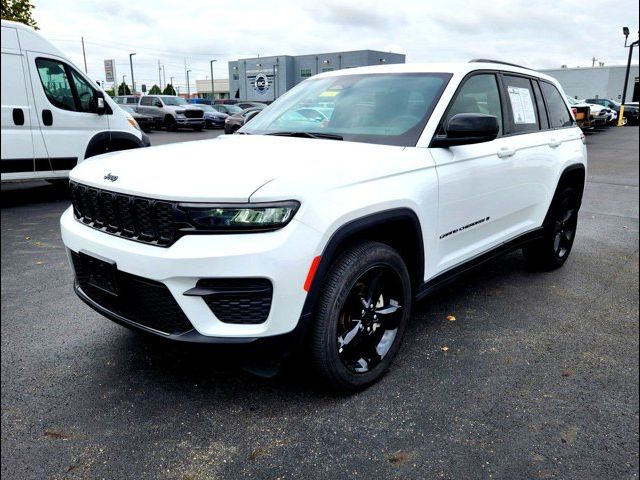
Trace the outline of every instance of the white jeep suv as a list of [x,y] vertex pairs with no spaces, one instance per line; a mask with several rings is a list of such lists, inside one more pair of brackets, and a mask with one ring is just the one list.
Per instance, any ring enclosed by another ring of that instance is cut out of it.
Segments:
[[61,216],[62,236],[75,271],[75,291],[84,302],[116,323],[177,341],[233,344],[233,348],[270,349],[284,355],[295,345],[304,345],[320,376],[338,389],[360,389],[379,378],[397,354],[414,299],[421,299],[472,267],[501,253],[521,248],[531,265],[543,270],[561,267],[572,249],[585,180],[587,149],[557,80],[525,68],[494,61],[473,61],[466,64],[387,65],[335,71],[314,76],[292,89],[235,134],[206,140],[108,154],[85,161],[71,172],[72,207]]

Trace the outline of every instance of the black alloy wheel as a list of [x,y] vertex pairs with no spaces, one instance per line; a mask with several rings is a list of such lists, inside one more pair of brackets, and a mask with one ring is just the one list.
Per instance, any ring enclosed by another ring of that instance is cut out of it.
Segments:
[[400,255],[391,247],[382,243],[367,241],[348,249],[333,264],[325,282],[314,317],[311,351],[314,363],[322,378],[331,386],[346,391],[353,391],[371,384],[382,376],[397,353],[410,314],[411,298],[411,286],[407,269]]
[[566,187],[557,197],[551,207],[544,229],[543,238],[523,248],[523,253],[530,267],[540,270],[551,270],[561,267],[568,258],[572,248],[576,235],[580,202],[577,192],[573,187]]

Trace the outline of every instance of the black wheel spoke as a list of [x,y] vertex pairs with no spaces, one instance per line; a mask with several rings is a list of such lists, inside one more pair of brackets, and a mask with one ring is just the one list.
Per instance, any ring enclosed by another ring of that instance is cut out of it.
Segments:
[[395,342],[399,326],[404,314],[404,310],[398,299],[404,298],[401,281],[397,275],[390,267],[378,266],[367,271],[355,282],[344,303],[340,318],[337,339],[338,355],[345,366],[355,373],[367,373],[380,364]]

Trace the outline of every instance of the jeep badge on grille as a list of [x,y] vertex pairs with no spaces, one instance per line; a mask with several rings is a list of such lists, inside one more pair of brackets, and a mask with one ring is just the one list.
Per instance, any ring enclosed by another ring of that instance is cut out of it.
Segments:
[[110,173],[108,173],[104,178],[105,180],[109,180],[113,182],[115,182],[118,178],[118,176],[113,175]]

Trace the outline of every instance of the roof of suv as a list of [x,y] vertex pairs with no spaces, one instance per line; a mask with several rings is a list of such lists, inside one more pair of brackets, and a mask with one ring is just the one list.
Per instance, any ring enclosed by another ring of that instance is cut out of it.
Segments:
[[534,76],[543,79],[556,83],[557,81],[551,76],[526,68],[499,62],[475,62],[445,63],[421,63],[391,64],[360,67],[332,71],[317,74],[313,78],[358,74],[391,73],[427,73],[431,72],[444,73],[449,73],[462,75],[479,70],[496,70],[517,73],[530,76]]

